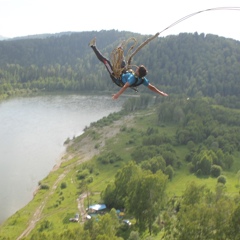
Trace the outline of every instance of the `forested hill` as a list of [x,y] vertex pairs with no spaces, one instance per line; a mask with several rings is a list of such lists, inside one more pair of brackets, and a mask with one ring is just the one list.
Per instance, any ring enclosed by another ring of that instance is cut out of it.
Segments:
[[90,53],[89,49],[88,44],[91,39],[96,36],[99,44],[103,48],[104,48],[110,45],[117,44],[119,39],[125,39],[125,37],[137,36],[138,35],[129,32],[107,31],[102,31],[98,32],[92,32],[68,33],[48,35],[39,35],[39,39],[35,36],[23,38],[18,38],[11,40],[4,41],[0,41],[0,52],[1,56],[0,61],[0,66],[3,67],[7,64],[18,64],[21,66],[26,66],[35,65],[39,67],[52,65],[56,64],[63,65],[69,64],[74,65],[78,62],[78,59],[83,59]]
[[[10,94],[21,89],[44,89],[48,91],[62,90],[79,91],[104,90],[113,88],[112,83],[105,69],[98,61],[89,47],[88,43],[93,37],[97,37],[97,44],[104,54],[109,57],[112,50],[115,47],[122,41],[134,37],[140,45],[145,40],[150,36],[127,32],[121,32],[113,30],[109,31],[104,31],[97,32],[84,32],[63,34],[46,36],[46,38],[18,39],[0,41],[0,95],[6,94]],[[149,72],[147,77],[152,83],[170,94],[186,94],[189,96],[205,96],[218,97],[225,96],[238,97],[240,90],[240,42],[234,40],[212,35],[182,33],[177,36],[160,37],[152,41],[143,48],[135,56],[132,63],[136,65],[143,64],[148,68]],[[141,87],[141,93],[147,89]]]

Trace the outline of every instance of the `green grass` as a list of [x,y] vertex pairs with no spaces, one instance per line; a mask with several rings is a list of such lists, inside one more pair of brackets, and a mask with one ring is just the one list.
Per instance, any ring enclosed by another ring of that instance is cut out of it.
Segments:
[[90,188],[92,192],[100,192],[104,190],[108,184],[112,182],[113,181],[118,169],[120,169],[120,165],[119,167],[114,167],[114,164],[108,164],[104,165],[99,163],[96,163],[96,166],[99,172],[99,174],[94,176],[94,180],[90,185],[89,183],[89,188]]
[[9,237],[11,239],[16,239],[16,237],[20,235],[27,226],[27,225],[35,210],[41,203],[45,197],[47,192],[43,191],[39,191],[35,196],[32,201],[9,218],[1,225],[0,230],[0,237],[5,236]]

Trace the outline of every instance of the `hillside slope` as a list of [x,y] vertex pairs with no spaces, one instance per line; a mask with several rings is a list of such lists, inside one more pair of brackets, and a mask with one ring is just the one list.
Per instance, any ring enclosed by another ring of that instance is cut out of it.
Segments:
[[[109,78],[107,71],[98,60],[87,44],[93,37],[97,37],[97,45],[105,56],[109,58],[113,49],[124,40],[134,38],[137,42],[137,46],[144,42],[150,36],[127,32],[113,31],[87,32],[73,33],[56,36],[49,36],[45,38],[23,39],[0,41],[0,95],[3,94],[11,95],[22,90],[43,91],[104,91],[113,88],[112,82]],[[240,42],[209,34],[207,35],[195,33],[194,34],[182,33],[177,36],[158,37],[141,49],[134,57],[132,63],[134,65],[144,64],[148,69],[148,73],[147,77],[152,83],[170,94],[185,94],[189,96],[233,97],[238,99],[240,90]],[[145,88],[140,88],[142,92],[147,91]],[[231,99],[231,102],[236,102],[236,100]],[[128,48],[124,54],[127,55]]]

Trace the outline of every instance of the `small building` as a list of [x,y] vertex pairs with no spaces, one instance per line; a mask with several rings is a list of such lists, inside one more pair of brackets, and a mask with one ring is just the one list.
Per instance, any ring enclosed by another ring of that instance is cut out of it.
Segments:
[[92,212],[96,212],[106,209],[106,205],[104,204],[97,204],[89,206],[88,211]]
[[87,208],[88,216],[87,214],[86,219],[91,219],[93,217],[97,217],[97,215],[106,213],[102,210],[105,210],[106,209],[106,205],[104,204],[97,204],[89,206],[88,210]]

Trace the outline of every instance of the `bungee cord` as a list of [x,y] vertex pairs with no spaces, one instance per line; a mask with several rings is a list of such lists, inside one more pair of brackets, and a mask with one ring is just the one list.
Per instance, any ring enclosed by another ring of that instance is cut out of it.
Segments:
[[198,14],[209,11],[222,10],[240,10],[240,7],[219,7],[215,8],[211,8],[195,12],[185,16],[182,18],[176,21],[170,25],[166,28],[159,32],[158,31],[158,35],[159,35],[170,28],[189,18],[190,18]]
[[[136,46],[137,42],[135,38],[131,38],[128,40],[121,43],[121,47],[119,47],[113,50],[111,56],[113,64],[113,70],[116,77],[120,76],[122,71],[127,69],[131,69],[131,62],[134,55],[142,48],[151,41],[167,30],[184,21],[198,14],[210,11],[226,10],[239,11],[240,7],[218,7],[214,8],[211,8],[198,11],[187,15],[177,20],[161,31],[156,33],[156,34],[146,40],[141,44],[133,51],[134,47]],[[122,62],[122,59],[124,59],[124,50],[131,39],[134,43],[129,49],[127,52],[128,53],[126,59],[126,66],[124,67],[121,66]]]

